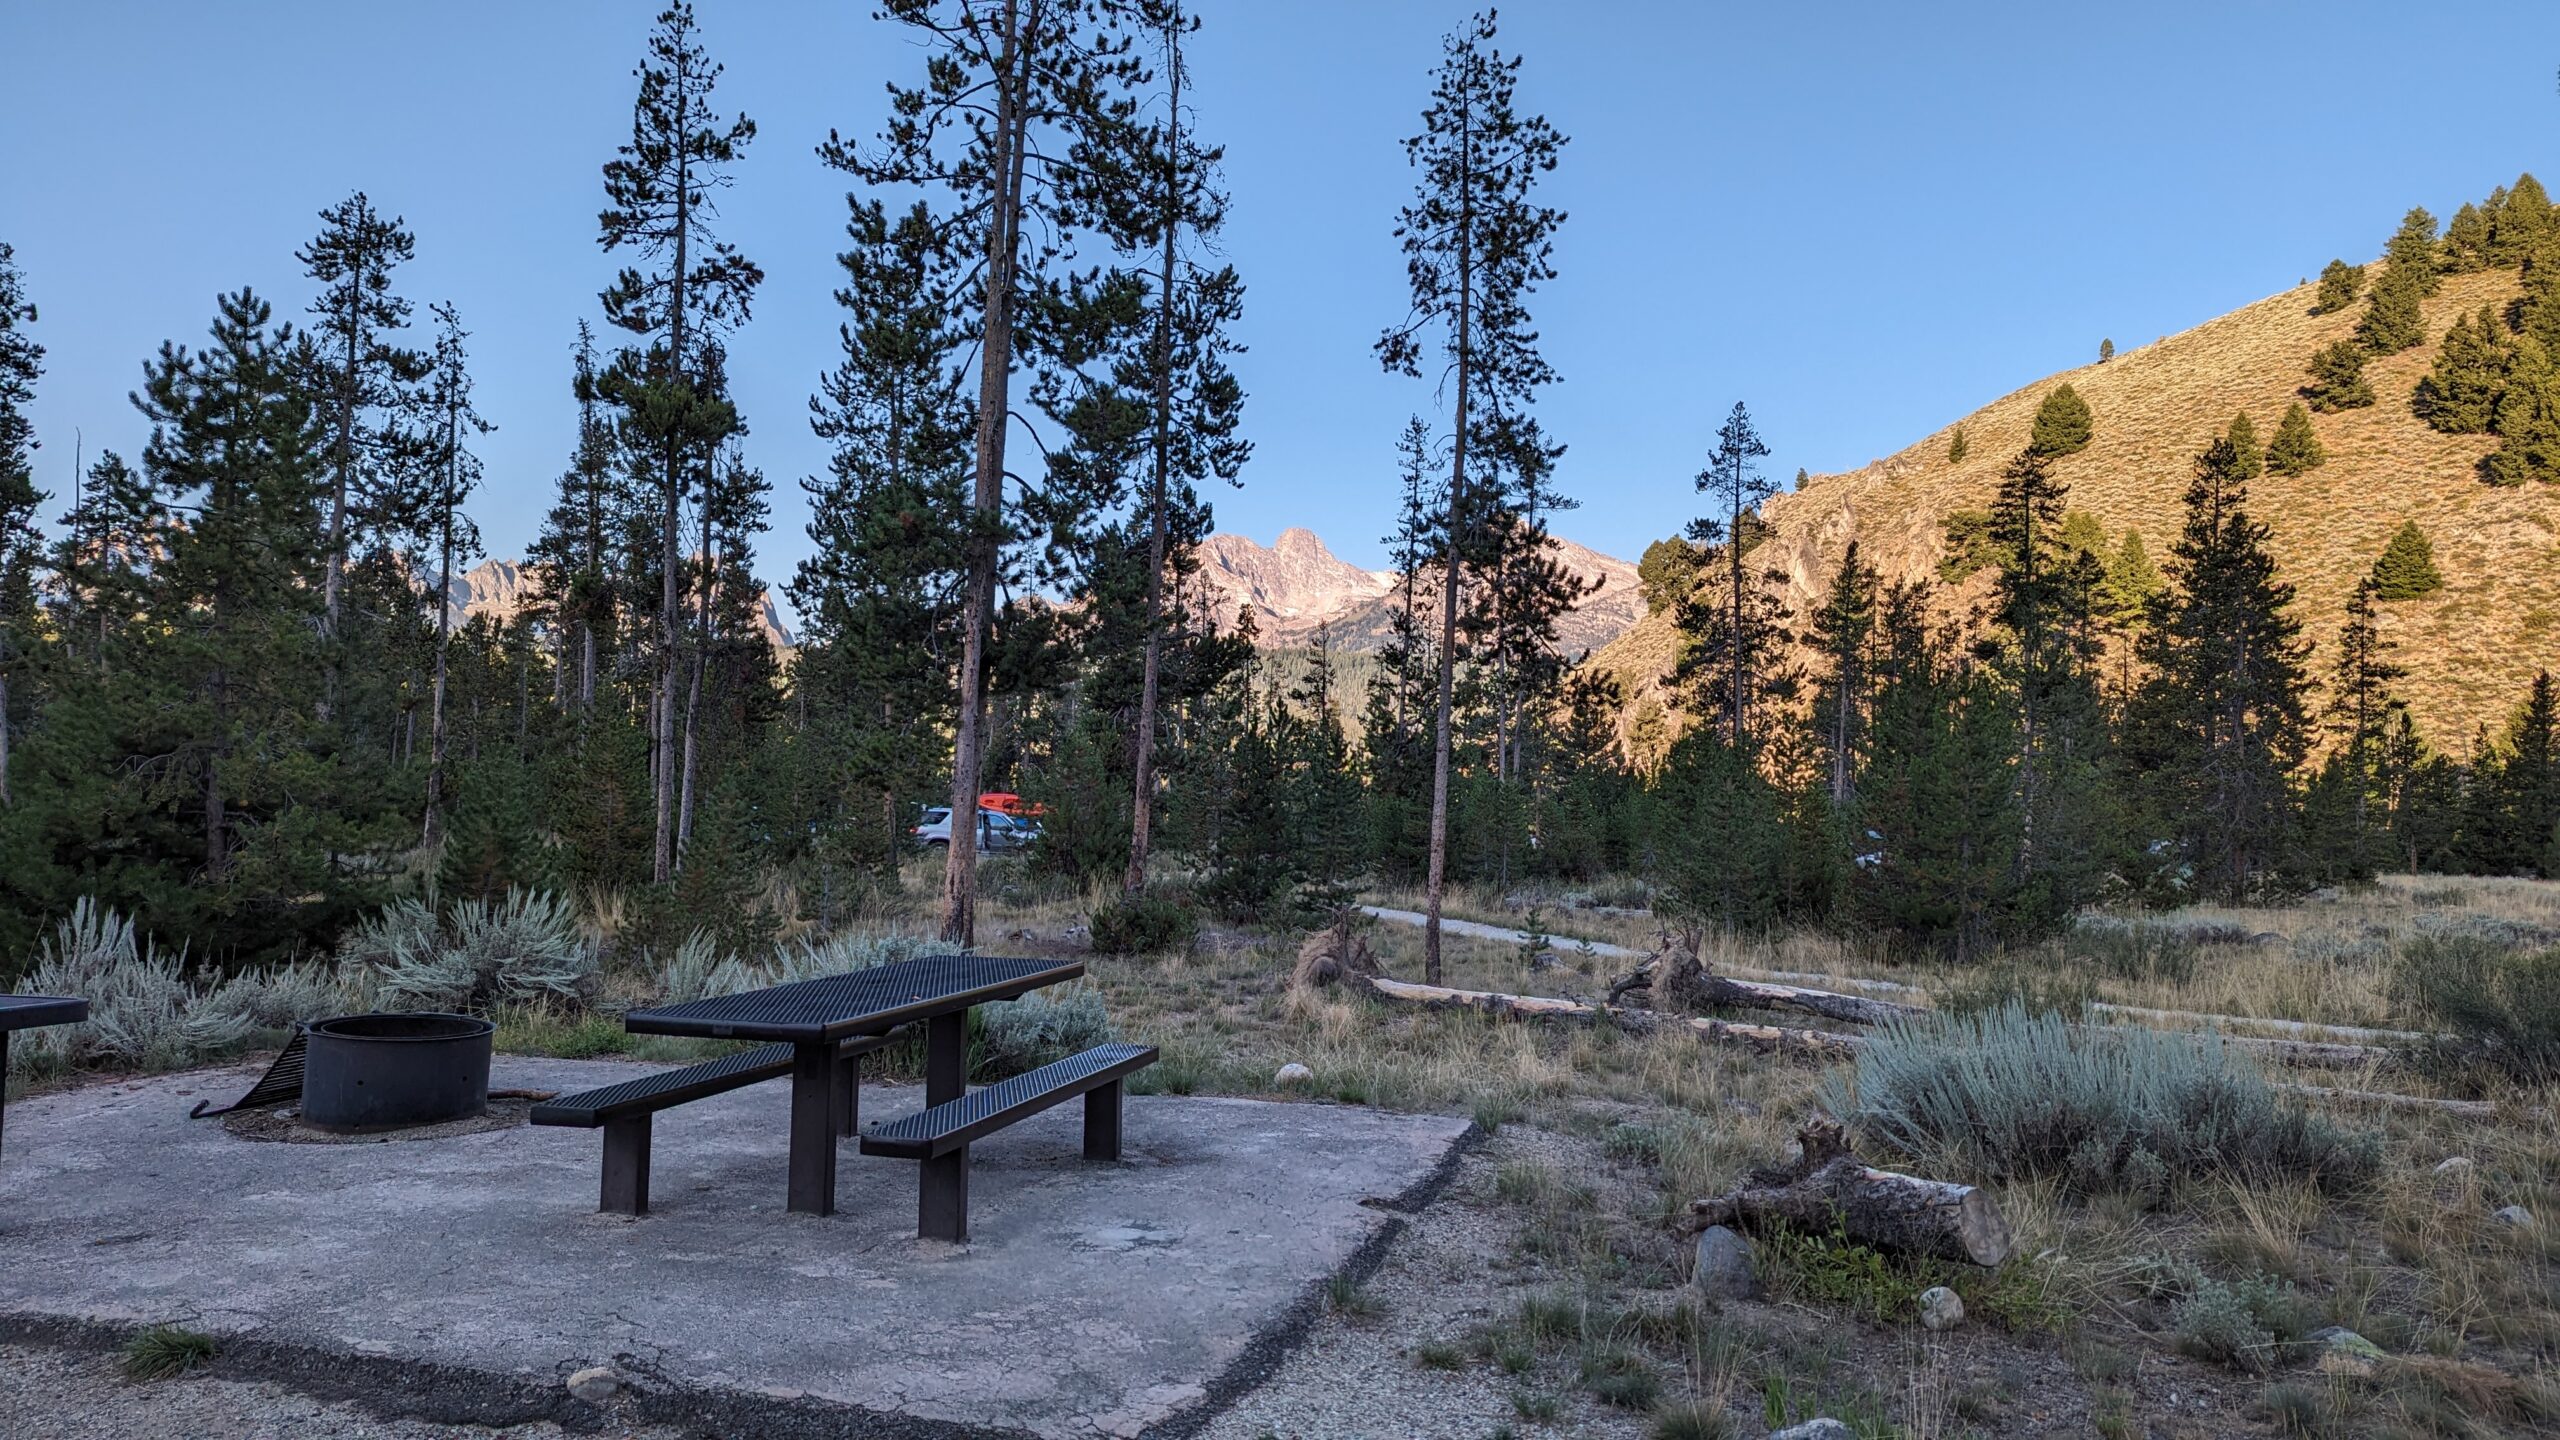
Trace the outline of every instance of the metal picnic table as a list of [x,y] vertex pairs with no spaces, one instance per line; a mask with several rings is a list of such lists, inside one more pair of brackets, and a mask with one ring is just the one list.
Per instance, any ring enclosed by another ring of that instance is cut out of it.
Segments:
[[15,1030],[81,1022],[89,1017],[90,1003],[87,999],[53,996],[0,994],[0,1081],[6,1081],[9,1034]]
[[790,1043],[794,1046],[789,1137],[788,1210],[817,1215],[833,1214],[836,1176],[838,1044],[850,1038],[880,1034],[919,1021],[926,1032],[926,1105],[958,1099],[967,1091],[966,1014],[975,1005],[1014,999],[1038,989],[1081,977],[1082,961],[952,955],[922,958],[749,992],[630,1012],[624,1018],[629,1033]]

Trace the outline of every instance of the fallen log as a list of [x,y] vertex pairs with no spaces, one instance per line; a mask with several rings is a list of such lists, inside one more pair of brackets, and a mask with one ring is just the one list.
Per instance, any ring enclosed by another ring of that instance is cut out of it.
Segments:
[[1798,1010],[1835,1020],[1870,1025],[1922,1013],[1916,1006],[1797,986],[1731,978],[1708,969],[1695,955],[1671,950],[1651,956],[1611,985],[1611,1002],[1628,992],[1645,988],[1679,1008],[1720,1007]]
[[2237,1016],[2147,1008],[2093,1000],[2089,1008],[2101,1013],[2131,1016],[2139,1019],[2172,1022],[2168,1028],[2190,1028],[2199,1026],[2215,1028],[2261,1028],[2295,1036],[2317,1036],[2355,1042],[2393,1041],[2415,1042],[2456,1038],[2423,1032],[2342,1025],[2259,1017]]
[[1783,1054],[1823,1061],[1851,1057],[1863,1042],[1862,1037],[1676,1015],[1642,1008],[1596,1004],[1568,999],[1455,989],[1373,977],[1345,978],[1391,1006],[1429,1011],[1463,1009],[1507,1020],[1579,1024],[1606,1024],[1635,1035],[1683,1029],[1703,1041],[1747,1047],[1764,1054]]
[[2011,1230],[1989,1195],[1976,1187],[1896,1173],[1869,1166],[1852,1154],[1840,1123],[1820,1116],[1799,1130],[1799,1156],[1791,1166],[1755,1172],[1746,1184],[1724,1195],[1692,1203],[1691,1230],[1722,1224],[1741,1231],[1783,1230],[1814,1235],[1839,1234],[1878,1251],[1967,1262],[1989,1268],[2006,1260],[2015,1245]]
[[2403,1062],[2399,1054],[2387,1048],[2331,1042],[2288,1040],[2223,1034],[2220,1038],[2224,1046],[2295,1067],[2350,1069],[2364,1067],[2386,1068]]
[[2352,1089],[2286,1083],[2277,1087],[2287,1092],[2335,1102],[2389,1108],[2427,1110],[2473,1119],[2495,1119],[2499,1111],[2495,1102],[2439,1098]]

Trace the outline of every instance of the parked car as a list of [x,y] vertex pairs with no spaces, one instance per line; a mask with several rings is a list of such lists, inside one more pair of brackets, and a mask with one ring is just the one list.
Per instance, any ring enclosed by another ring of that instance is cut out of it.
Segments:
[[[1039,838],[1041,831],[1036,822],[983,807],[978,812],[978,848],[983,854],[1026,849]],[[946,806],[934,806],[924,810],[920,823],[911,830],[911,839],[927,848],[950,845],[951,841],[951,809]]]

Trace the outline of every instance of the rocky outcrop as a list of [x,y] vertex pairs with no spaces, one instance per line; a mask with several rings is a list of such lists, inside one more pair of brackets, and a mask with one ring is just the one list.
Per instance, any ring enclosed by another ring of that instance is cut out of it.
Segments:
[[[504,626],[541,597],[539,572],[523,561],[492,558],[483,561],[453,578],[445,596],[456,626],[482,616]],[[796,638],[784,622],[769,589],[761,589],[757,598],[756,615],[759,629],[779,652],[795,647]],[[425,588],[432,590],[432,576]]]
[[[1364,570],[1336,557],[1313,531],[1292,526],[1267,547],[1236,533],[1215,533],[1202,543],[1200,583],[1208,590],[1220,625],[1232,625],[1237,610],[1250,608],[1261,642],[1278,648],[1311,645],[1320,626],[1335,647],[1359,652],[1384,647],[1399,600],[1396,573]],[[1558,646],[1568,657],[1597,650],[1630,629],[1643,614],[1635,565],[1556,537],[1555,556],[1567,569],[1598,587],[1558,624]]]

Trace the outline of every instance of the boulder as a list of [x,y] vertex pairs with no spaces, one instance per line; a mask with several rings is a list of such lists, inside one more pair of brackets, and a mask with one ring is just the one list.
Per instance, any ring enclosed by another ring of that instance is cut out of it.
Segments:
[[2490,1219],[2497,1224],[2514,1229],[2529,1229],[2535,1224],[2535,1216],[2523,1205],[2509,1205],[2493,1212]]
[[1919,1318],[1925,1328],[1934,1332],[1946,1331],[1962,1324],[1965,1317],[1965,1310],[1961,1299],[1950,1287],[1936,1286],[1922,1292],[1918,1298]]
[[1303,1064],[1296,1062],[1289,1062],[1280,1067],[1274,1078],[1275,1086],[1282,1088],[1311,1084],[1314,1078],[1312,1070]]
[[2345,1328],[2333,1326],[2314,1331],[2305,1338],[2319,1349],[2315,1364],[2320,1373],[2359,1377],[2372,1375],[2387,1356],[2377,1345],[2359,1334]]
[[1828,1417],[1820,1417],[1770,1433],[1769,1440],[1857,1440],[1857,1433],[1844,1422]]
[[567,1377],[566,1388],[574,1398],[591,1404],[607,1402],[622,1390],[622,1380],[611,1366],[596,1366],[580,1370]]
[[1756,1299],[1760,1292],[1755,1255],[1749,1242],[1737,1232],[1722,1225],[1705,1228],[1697,1237],[1690,1287],[1710,1300]]

